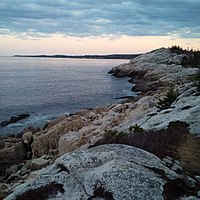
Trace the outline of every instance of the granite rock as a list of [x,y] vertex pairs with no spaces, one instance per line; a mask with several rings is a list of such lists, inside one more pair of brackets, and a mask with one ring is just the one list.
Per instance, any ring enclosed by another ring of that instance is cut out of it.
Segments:
[[[112,199],[119,200],[124,199],[128,200],[137,199],[164,199],[167,194],[165,194],[168,181],[175,181],[181,179],[181,176],[164,165],[159,158],[152,154],[137,148],[124,145],[104,145],[93,148],[79,151],[66,154],[57,159],[54,164],[46,168],[33,180],[17,187],[12,194],[7,197],[6,200],[11,200],[24,195],[27,197],[33,193],[35,196],[40,195],[43,190],[53,189],[55,191],[53,197],[51,193],[51,198],[56,199],[69,199],[73,200],[77,199]],[[45,196],[47,199],[49,196]]]

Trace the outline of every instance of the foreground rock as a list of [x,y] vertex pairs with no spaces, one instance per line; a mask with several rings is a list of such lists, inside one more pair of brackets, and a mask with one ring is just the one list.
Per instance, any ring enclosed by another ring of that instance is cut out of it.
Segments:
[[0,176],[4,174],[5,174],[6,169],[10,167],[11,165],[18,164],[24,160],[26,159],[26,151],[24,146],[21,140],[16,138],[8,138],[4,140],[2,140],[3,144],[1,149],[0,150]]
[[[18,133],[16,136],[17,137],[4,137],[0,138],[0,176],[5,176],[6,170],[13,165],[15,165],[19,164],[25,160],[33,158],[32,157],[32,152],[31,145],[33,141],[33,132],[29,131],[24,133],[22,134],[24,135],[20,134],[21,136],[20,138]],[[36,130],[34,129],[33,129],[31,130]]]
[[170,169],[157,157],[145,151],[133,147],[122,145],[103,145],[91,149],[65,154],[56,160],[53,165],[43,170],[39,176],[34,180],[26,183],[16,188],[13,193],[6,198],[6,200],[23,199],[30,199],[34,194],[34,199],[71,199],[69,200],[78,199],[111,199],[119,200],[124,199],[128,200],[137,199],[174,199],[183,196],[187,196],[186,188],[190,190],[189,194],[197,195],[196,188],[197,181],[187,176],[183,179],[181,175]]

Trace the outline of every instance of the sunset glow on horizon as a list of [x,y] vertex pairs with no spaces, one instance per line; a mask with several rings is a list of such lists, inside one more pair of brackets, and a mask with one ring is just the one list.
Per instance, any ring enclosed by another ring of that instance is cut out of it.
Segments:
[[41,0],[20,0],[12,0],[12,2],[5,0],[1,0],[0,5],[0,56],[8,56],[18,54],[86,54],[143,53],[161,47],[170,47],[173,45],[178,45],[184,48],[200,49],[200,14],[199,16],[200,5],[199,0],[194,0],[190,1],[184,0],[181,1],[177,0],[146,0],[142,1],[138,0],[131,1],[127,0],[98,0],[94,2],[90,0],[85,1],[81,0],[74,1],[64,0],[51,1]]
[[5,36],[0,38],[0,56],[12,56],[17,54],[30,55],[47,54],[45,55],[60,54],[75,55],[98,54],[125,54],[144,53],[160,47],[170,47],[173,45],[178,45],[185,49],[188,48],[199,49],[200,43],[200,39],[196,38],[189,39],[181,38],[173,38],[165,36],[142,36],[138,37],[124,36],[118,38],[102,37],[95,38],[89,37],[79,38],[81,37],[69,37],[55,36],[37,39],[23,39],[17,38],[13,36]]

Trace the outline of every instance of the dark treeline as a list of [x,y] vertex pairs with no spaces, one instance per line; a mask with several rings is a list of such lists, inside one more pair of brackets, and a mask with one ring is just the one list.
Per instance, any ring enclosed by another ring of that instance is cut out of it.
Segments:
[[141,54],[113,54],[109,55],[73,55],[75,56],[67,55],[14,55],[14,57],[26,57],[43,58],[68,58],[85,59],[131,59],[136,57],[140,55]]
[[200,68],[200,51],[198,50],[192,49],[186,48],[188,49],[184,49],[179,46],[173,45],[170,49],[172,53],[179,54],[185,54],[189,56],[187,57],[185,57],[182,63],[183,66],[187,66],[198,67]]

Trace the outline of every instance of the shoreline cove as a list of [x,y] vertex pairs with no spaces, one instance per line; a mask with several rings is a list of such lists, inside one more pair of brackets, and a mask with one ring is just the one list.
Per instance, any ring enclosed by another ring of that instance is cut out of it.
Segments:
[[0,135],[14,134],[31,125],[42,128],[46,122],[61,115],[65,115],[76,112],[82,109],[94,107],[94,108],[99,105],[107,105],[121,101],[115,98],[135,94],[131,90],[132,85],[126,82],[127,78],[120,79],[120,80],[107,74],[107,72],[111,67],[123,62],[127,62],[124,60],[85,60],[73,59],[31,58],[3,58],[0,61],[1,97],[0,102],[1,106],[0,113],[0,122],[9,121],[10,117],[25,113],[30,114],[30,117],[15,124],[11,124],[6,127],[0,128]]

